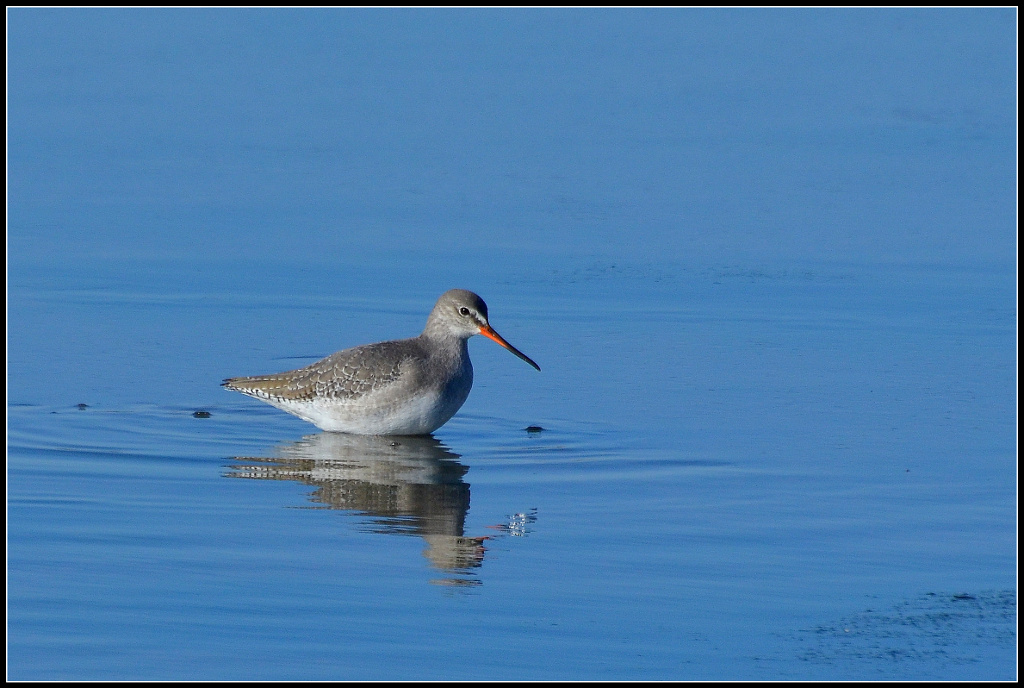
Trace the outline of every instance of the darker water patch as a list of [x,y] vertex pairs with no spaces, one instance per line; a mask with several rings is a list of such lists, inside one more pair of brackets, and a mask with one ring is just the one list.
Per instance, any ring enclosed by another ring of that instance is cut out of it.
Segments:
[[865,677],[865,673],[888,677],[918,678],[964,676],[995,680],[1011,678],[992,674],[995,667],[1004,664],[992,661],[993,656],[1016,652],[1016,594],[1013,589],[971,593],[928,593],[885,610],[871,608],[833,624],[824,624],[801,632],[801,640],[811,645],[797,656],[803,662],[833,666],[845,676]]

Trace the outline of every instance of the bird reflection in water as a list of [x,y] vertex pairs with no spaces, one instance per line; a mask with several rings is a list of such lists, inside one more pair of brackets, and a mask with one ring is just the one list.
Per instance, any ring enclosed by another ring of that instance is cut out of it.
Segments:
[[458,461],[459,456],[431,436],[362,436],[330,432],[307,436],[298,442],[280,447],[275,457],[236,457],[228,477],[270,480],[292,480],[315,487],[310,499],[332,509],[352,510],[369,517],[368,524],[372,532],[401,535],[418,535],[428,543],[423,553],[433,567],[450,575],[432,582],[443,585],[479,585],[474,569],[481,567],[485,551],[484,540],[503,535],[522,535],[528,532],[527,524],[535,520],[535,514],[516,514],[505,524],[491,527],[497,534],[470,538],[464,535],[465,520],[470,504],[470,486],[462,480],[468,468]]

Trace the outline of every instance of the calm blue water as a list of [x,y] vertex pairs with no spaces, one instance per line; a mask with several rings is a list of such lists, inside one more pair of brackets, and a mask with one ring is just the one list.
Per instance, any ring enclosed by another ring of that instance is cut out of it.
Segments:
[[[764,11],[17,10],[9,11],[8,396],[8,679],[1014,679],[1016,675],[1016,13],[1011,10]],[[357,438],[333,434],[218,386],[223,377],[293,369],[346,346],[418,334],[437,295],[451,287],[473,288],[487,300],[495,329],[542,366],[541,374],[481,337],[470,342],[477,380],[464,410],[430,438]]]

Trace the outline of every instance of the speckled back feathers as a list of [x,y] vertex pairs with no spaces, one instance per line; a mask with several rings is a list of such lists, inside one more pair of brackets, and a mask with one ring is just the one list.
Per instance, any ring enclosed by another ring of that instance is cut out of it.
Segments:
[[417,355],[417,343],[415,339],[369,344],[337,352],[307,367],[287,372],[256,376],[231,378],[224,381],[223,386],[256,398],[284,401],[307,401],[316,398],[330,398],[342,400],[353,400],[394,383],[401,376],[403,365]]

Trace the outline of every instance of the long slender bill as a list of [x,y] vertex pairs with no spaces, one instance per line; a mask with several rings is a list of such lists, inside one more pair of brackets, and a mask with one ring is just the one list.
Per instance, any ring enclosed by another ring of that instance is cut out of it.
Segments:
[[481,326],[479,333],[484,336],[494,341],[509,351],[529,364],[540,372],[540,367],[531,359],[510,344],[493,329],[489,325]]

